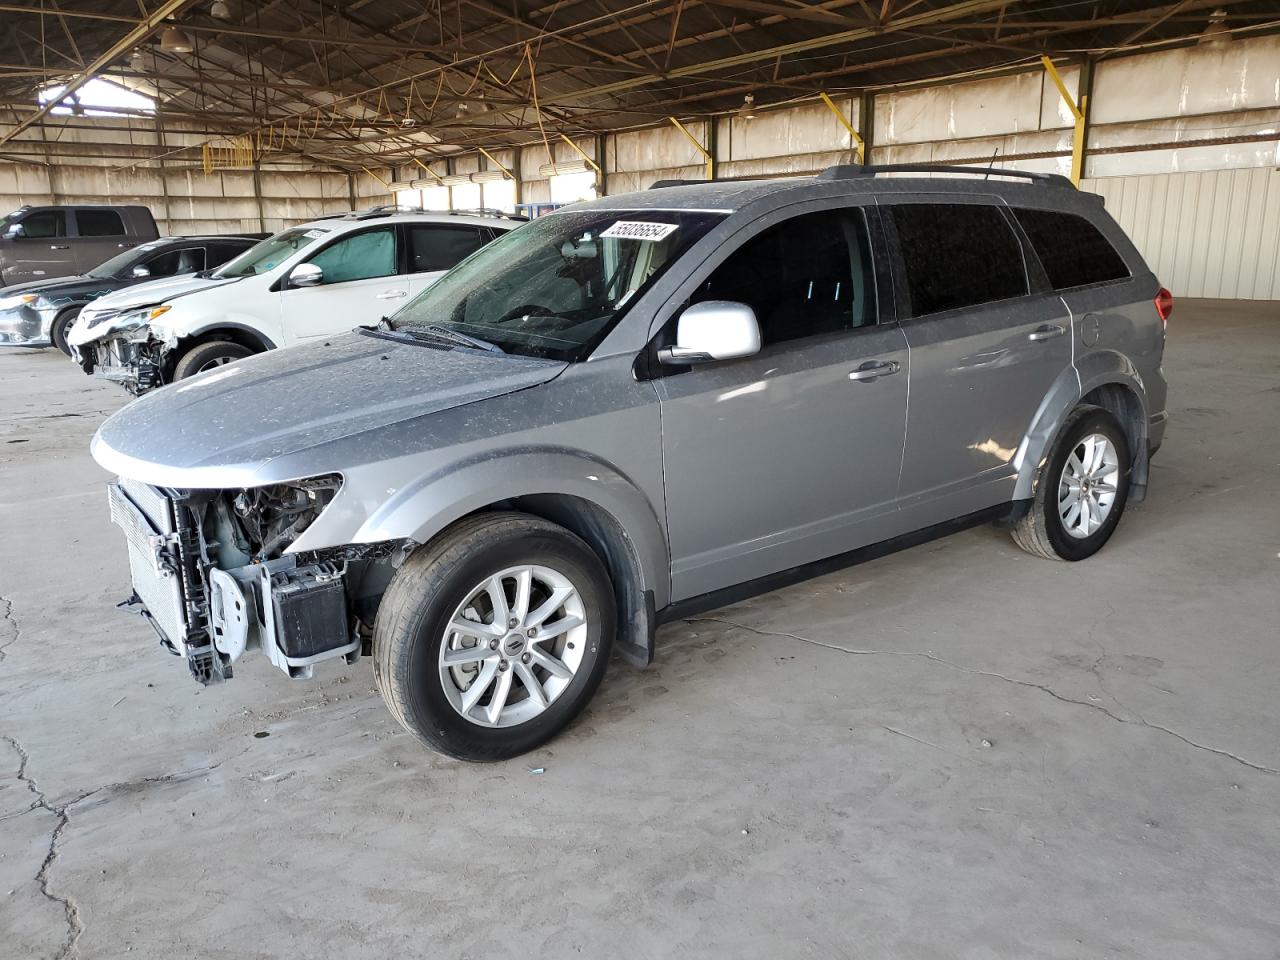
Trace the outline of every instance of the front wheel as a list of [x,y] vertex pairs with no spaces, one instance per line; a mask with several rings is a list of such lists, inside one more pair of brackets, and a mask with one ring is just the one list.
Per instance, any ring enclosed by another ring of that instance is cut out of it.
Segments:
[[71,350],[66,338],[67,333],[79,315],[80,308],[64,311],[55,318],[50,329],[50,338],[53,345],[67,356],[71,357]]
[[1130,482],[1131,454],[1125,432],[1112,414],[1098,406],[1082,405],[1072,412],[1063,427],[1051,453],[1037,477],[1035,498],[1028,513],[1012,531],[1013,540],[1027,552],[1046,558],[1078,561],[1093,555],[1106,543],[1117,525],[1125,507]]
[[509,758],[536,748],[564,728],[589,701],[603,677],[615,631],[614,598],[607,572],[591,548],[571,532],[539,518],[517,513],[491,513],[463,520],[409,557],[394,576],[382,600],[374,626],[373,653],[375,679],[390,711],[409,731],[434,750],[463,760],[492,761]]
[[234,361],[251,355],[252,351],[242,345],[228,341],[214,341],[197,345],[182,355],[175,365],[172,380],[176,382],[206,371],[228,364]]

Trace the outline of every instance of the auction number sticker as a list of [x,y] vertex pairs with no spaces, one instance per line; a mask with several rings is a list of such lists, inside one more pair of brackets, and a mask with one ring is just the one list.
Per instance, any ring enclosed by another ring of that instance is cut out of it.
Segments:
[[678,224],[636,221],[617,221],[599,235],[603,238],[612,238],[638,240],[655,242],[663,240],[669,236],[678,229]]

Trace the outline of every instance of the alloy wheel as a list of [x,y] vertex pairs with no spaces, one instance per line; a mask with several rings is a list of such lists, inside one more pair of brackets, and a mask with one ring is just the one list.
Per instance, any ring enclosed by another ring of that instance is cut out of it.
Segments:
[[528,721],[543,713],[570,685],[584,659],[588,629],[584,605],[576,587],[564,574],[544,565],[524,565],[501,570],[475,586],[453,612],[440,647],[439,674],[446,697],[455,710],[468,721],[484,727],[508,727]]

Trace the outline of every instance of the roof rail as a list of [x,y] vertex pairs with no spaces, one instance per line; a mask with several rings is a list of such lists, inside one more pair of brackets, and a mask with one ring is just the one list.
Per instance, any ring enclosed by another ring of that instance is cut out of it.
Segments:
[[830,167],[820,173],[817,178],[821,180],[841,180],[875,176],[882,173],[938,173],[980,176],[985,179],[991,176],[1009,177],[1029,180],[1044,186],[1067,187],[1075,190],[1075,185],[1066,177],[1056,174],[1019,170],[993,166],[986,167],[932,164],[897,164],[875,165],[842,164]]
[[713,182],[703,179],[662,179],[653,182],[647,189],[651,190],[671,187],[703,184]]
[[527,222],[529,218],[523,214],[513,213],[495,208],[475,208],[471,209],[451,209],[447,211],[435,211],[440,214],[491,217]]

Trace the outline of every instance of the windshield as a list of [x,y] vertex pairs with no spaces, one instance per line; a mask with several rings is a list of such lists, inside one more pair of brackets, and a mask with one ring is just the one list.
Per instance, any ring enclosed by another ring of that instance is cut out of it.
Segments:
[[140,246],[126,250],[107,260],[88,272],[88,276],[99,279],[115,278],[121,276],[128,276],[130,268],[147,254],[159,248],[160,244],[145,244]]
[[211,275],[217,278],[236,278],[264,274],[269,272],[298,251],[328,234],[329,230],[305,227],[286,230],[258,243],[227,263]]
[[661,273],[725,215],[711,212],[648,210],[595,210],[557,212],[523,225],[472,255],[396,313],[390,321],[391,328],[408,332],[444,328],[497,345],[504,352],[560,360],[580,360],[601,341],[630,305]]

